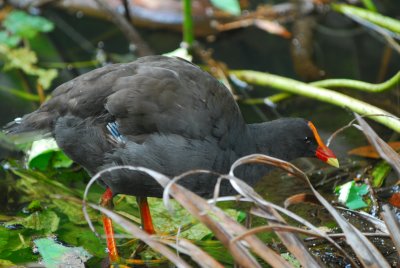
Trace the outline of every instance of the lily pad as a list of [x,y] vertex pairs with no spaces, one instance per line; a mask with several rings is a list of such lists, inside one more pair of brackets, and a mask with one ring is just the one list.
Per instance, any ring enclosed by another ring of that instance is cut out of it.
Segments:
[[336,193],[339,194],[338,200],[343,204],[344,204],[350,209],[358,209],[363,208],[368,206],[366,202],[363,200],[363,196],[367,194],[368,192],[368,185],[364,184],[360,186],[356,185],[354,181],[349,182],[337,187],[335,190]]
[[84,263],[93,256],[81,247],[67,247],[58,243],[52,238],[41,238],[33,241],[38,251],[42,257],[42,261],[46,267],[50,268],[63,267],[85,267]]

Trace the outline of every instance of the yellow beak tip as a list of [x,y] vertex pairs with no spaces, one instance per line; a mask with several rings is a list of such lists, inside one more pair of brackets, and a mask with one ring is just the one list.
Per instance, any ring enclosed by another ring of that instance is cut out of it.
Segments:
[[337,168],[339,168],[339,162],[337,158],[327,158],[329,159],[325,162],[328,164]]

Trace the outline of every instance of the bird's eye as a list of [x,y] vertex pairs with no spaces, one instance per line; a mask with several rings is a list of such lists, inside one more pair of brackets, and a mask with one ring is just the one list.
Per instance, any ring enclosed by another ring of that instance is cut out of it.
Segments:
[[310,142],[311,144],[311,139],[312,141],[311,137],[305,137],[304,139],[305,143],[309,144]]

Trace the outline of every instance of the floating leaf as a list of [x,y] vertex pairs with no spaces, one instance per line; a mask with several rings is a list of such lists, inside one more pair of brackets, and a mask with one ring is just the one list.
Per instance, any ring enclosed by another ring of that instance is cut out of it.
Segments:
[[36,16],[32,16],[22,11],[11,11],[3,22],[3,26],[9,31],[23,38],[28,38],[28,39],[32,38],[39,32],[48,32],[54,30],[54,24],[50,21],[44,18]]
[[66,267],[85,267],[84,263],[93,256],[81,247],[67,247],[60,244],[50,238],[41,238],[33,241],[43,259],[45,266],[49,268]]
[[367,203],[364,202],[363,197],[365,195],[368,193],[368,185],[364,184],[360,186],[356,185],[354,181],[351,181],[337,187],[334,191],[339,194],[338,201],[346,205],[346,207],[347,207],[351,209],[358,209],[362,208],[367,207]]
[[236,0],[211,0],[212,5],[219,9],[223,10],[224,11],[233,15],[238,16],[241,14],[241,9],[238,1]]

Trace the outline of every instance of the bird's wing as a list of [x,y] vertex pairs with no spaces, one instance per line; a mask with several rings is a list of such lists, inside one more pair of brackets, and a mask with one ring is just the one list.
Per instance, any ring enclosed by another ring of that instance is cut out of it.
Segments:
[[230,92],[219,82],[196,66],[181,59],[158,56],[152,56],[139,59],[131,63],[110,65],[92,71],[63,84],[53,91],[52,98],[43,105],[36,111],[23,117],[20,123],[11,125],[10,131],[15,133],[33,130],[45,130],[52,131],[59,117],[71,115],[84,119],[92,119],[105,127],[107,123],[116,121],[122,134],[137,142],[142,142],[150,135],[155,133],[172,134],[179,134],[186,138],[201,139],[211,135],[220,141],[222,146],[229,144],[228,137],[237,138],[229,133],[237,133],[233,130],[244,128],[244,122],[239,109]]
[[114,117],[118,124],[121,133],[138,142],[144,141],[147,136],[155,133],[170,134],[177,134],[190,139],[203,139],[211,135],[222,142],[230,136],[234,130],[243,128],[244,122],[238,107],[229,91],[219,82],[209,75],[190,63],[182,60],[163,57],[161,62],[157,56],[136,61],[133,75],[119,78],[113,86],[113,92],[107,99],[105,106],[106,110]]

